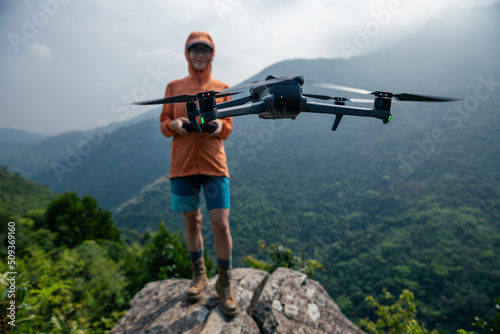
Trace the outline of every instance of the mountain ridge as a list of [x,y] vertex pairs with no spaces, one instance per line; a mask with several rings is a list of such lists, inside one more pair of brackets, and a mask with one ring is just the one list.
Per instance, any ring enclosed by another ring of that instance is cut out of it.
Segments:
[[0,143],[6,143],[4,142],[10,143],[15,142],[26,143],[38,141],[47,138],[49,136],[31,132],[23,130],[11,128],[0,128]]

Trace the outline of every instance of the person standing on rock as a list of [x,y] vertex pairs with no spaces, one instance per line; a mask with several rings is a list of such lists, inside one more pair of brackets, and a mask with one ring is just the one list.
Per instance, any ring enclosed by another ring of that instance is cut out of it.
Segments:
[[[200,208],[199,194],[202,186],[214,236],[214,245],[219,274],[216,287],[220,300],[221,311],[227,316],[234,316],[238,311],[237,302],[231,283],[232,241],[229,224],[230,202],[229,175],[223,140],[227,139],[232,130],[232,118],[217,119],[211,122],[217,129],[212,133],[186,132],[182,125],[189,122],[184,103],[174,104],[165,104],[160,117],[162,133],[167,137],[173,137],[171,155],[170,177],[172,197],[172,210],[182,213],[185,222],[187,245],[193,268],[193,279],[186,293],[187,300],[197,302],[202,296],[208,282],[204,260],[204,245],[201,231],[202,219]],[[167,85],[165,97],[183,94],[193,95],[205,91],[219,91],[229,87],[226,84],[211,77],[212,63],[215,52],[214,42],[208,33],[198,31],[190,34],[185,45],[185,53],[188,63],[189,75],[182,79],[172,81]],[[218,98],[217,103],[227,101],[230,97]]]

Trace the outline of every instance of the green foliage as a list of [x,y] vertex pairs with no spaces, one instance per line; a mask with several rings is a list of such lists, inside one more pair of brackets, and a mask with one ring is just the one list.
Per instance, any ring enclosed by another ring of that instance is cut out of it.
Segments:
[[[129,260],[131,265],[127,271],[127,274],[130,278],[128,290],[134,293],[142,288],[147,282],[167,279],[168,278],[191,278],[192,274],[192,269],[188,254],[186,242],[180,232],[170,233],[162,222],[158,225],[159,230],[154,233],[148,231],[144,236],[144,246],[137,257]],[[205,256],[207,271],[210,272],[214,270],[213,262]]]
[[277,268],[282,267],[289,268],[306,274],[309,278],[313,278],[318,270],[322,269],[323,265],[319,262],[313,259],[304,259],[303,257],[295,256],[291,250],[278,243],[275,243],[268,246],[263,242],[260,242],[260,248],[261,252],[265,252],[270,257],[271,261],[270,263],[258,259],[253,256],[249,256],[245,257],[244,262],[251,267],[258,269],[267,271],[270,273],[274,272]]
[[[391,305],[381,305],[371,296],[366,296],[366,301],[368,304],[374,311],[378,318],[375,322],[367,319],[361,320],[360,325],[366,328],[369,333],[376,334],[382,333],[397,334],[401,333],[414,334],[437,334],[437,331],[430,331],[424,328],[424,326],[419,324],[416,319],[417,311],[417,307],[415,302],[413,293],[408,290],[403,290],[399,297],[399,299]],[[387,291],[385,291],[385,299],[390,301],[394,297]]]
[[[115,326],[119,318],[123,316],[133,295],[149,281],[161,279],[187,277],[191,275],[191,267],[185,242],[181,233],[170,233],[161,222],[157,233],[148,233],[139,237],[132,232],[128,238],[131,243],[127,245],[121,241],[120,232],[115,228],[109,214],[97,206],[97,201],[89,196],[80,199],[73,193],[67,193],[56,198],[48,208],[33,206],[31,210],[20,213],[0,211],[0,218],[15,222],[16,270],[15,328],[9,328],[6,317],[10,301],[7,263],[0,261],[0,332],[37,334],[46,333],[56,334],[107,333]],[[208,267],[213,270],[213,262],[207,259]],[[79,228],[71,228],[71,223],[78,224]],[[0,242],[7,242],[3,234]],[[65,226],[57,226],[54,221]],[[103,224],[101,229],[96,223]],[[90,228],[95,232],[85,230]]]
[[[183,278],[191,276],[191,267],[185,242],[180,233],[170,233],[161,222],[156,233],[145,233],[143,247],[136,244],[127,246],[118,241],[102,240],[86,240],[72,248],[52,246],[47,248],[48,244],[37,237],[44,235],[51,239],[55,234],[45,229],[37,229],[31,219],[17,219],[18,236],[23,235],[19,244],[20,250],[17,260],[17,272],[22,273],[16,277],[16,327],[10,331],[14,333],[103,333],[112,329],[122,315],[123,316],[133,295],[148,282],[168,278]],[[5,322],[7,295],[6,272],[0,278],[2,289],[0,322]],[[207,258],[207,267],[213,271],[213,262]],[[6,270],[4,264],[0,264],[0,270]]]
[[6,167],[2,166],[0,168],[0,212],[4,212],[13,215],[21,215],[30,210],[44,207],[56,196],[54,192],[43,186],[26,180],[16,173],[9,173]]
[[80,199],[75,192],[62,194],[51,202],[45,214],[45,220],[39,227],[47,228],[58,236],[55,240],[56,246],[60,246],[65,245],[69,247],[74,247],[86,240],[96,240],[105,239],[115,241],[119,240],[120,233],[118,229],[113,226],[113,222],[109,211],[105,211],[98,207],[97,200],[88,195]]
[[74,333],[81,331],[88,333],[96,333],[111,329],[125,309],[131,296],[125,292],[125,279],[117,263],[111,259],[106,248],[91,240],[84,242],[73,249],[59,248],[47,253],[35,244],[25,250],[25,256],[19,260],[19,272],[29,273],[29,292],[26,297],[24,308],[20,307],[18,313],[22,316],[31,318],[29,323],[16,323],[16,327],[13,333]]
[[474,334],[474,332],[469,332],[465,330],[461,329],[460,329],[456,331],[458,332],[456,333],[461,334]]
[[[6,272],[0,274],[0,328],[2,334],[6,332],[13,327],[9,324],[13,319],[16,324],[31,320],[31,316],[24,316],[23,312],[25,309],[30,307],[25,298],[28,293],[30,285],[25,280],[23,275],[15,276],[6,271]],[[11,309],[14,308],[14,319],[12,318]],[[13,299],[15,304],[15,305],[11,307]],[[11,280],[14,277],[16,281]],[[15,285],[14,289],[10,288]]]
[[472,324],[476,327],[482,330],[481,333],[485,333],[500,334],[500,297],[495,300],[494,308],[490,320],[486,320],[481,317],[475,317],[475,322]]

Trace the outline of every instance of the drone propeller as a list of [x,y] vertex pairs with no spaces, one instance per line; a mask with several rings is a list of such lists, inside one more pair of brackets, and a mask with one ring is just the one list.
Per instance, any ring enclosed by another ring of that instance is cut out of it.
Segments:
[[317,87],[330,89],[337,90],[347,91],[348,92],[362,94],[371,94],[373,93],[367,90],[355,88],[344,86],[327,83],[319,82],[311,80],[308,80],[307,83]]
[[454,98],[442,97],[420,95],[405,93],[401,93],[399,94],[393,94],[392,96],[401,101],[407,101],[428,102],[443,102],[458,101],[463,99]]
[[[170,97],[154,100],[138,102],[134,102],[133,104],[138,105],[142,105],[163,104],[180,103],[184,102],[185,103],[194,101],[198,99],[198,95],[178,95]],[[223,93],[215,91],[214,90],[213,95],[216,99],[217,98],[229,96],[241,93],[242,92],[235,92]]]
[[406,101],[429,102],[444,102],[457,101],[462,99],[453,98],[432,96],[411,94],[407,93],[402,93],[398,94],[388,93],[380,91],[372,91],[344,86],[326,83],[312,81],[308,79],[308,83],[311,83],[313,86],[330,89],[346,91],[353,93],[364,94],[370,94],[378,96],[378,95],[383,94],[387,95],[389,97],[393,97],[401,101]]
[[342,99],[346,101],[354,102],[359,103],[373,103],[373,100],[369,99],[360,99],[332,97],[331,96],[314,94],[302,94],[303,96],[315,98],[324,100],[328,100],[332,99],[337,101]]
[[[257,81],[249,84],[226,88],[226,89],[219,91],[213,91],[213,96],[216,98],[224,97],[238,94],[242,93],[242,90],[247,88],[256,89],[254,88],[265,86],[282,82],[291,79],[289,78],[272,78],[272,79]],[[174,103],[185,103],[198,100],[198,95],[196,94],[194,95],[178,95],[155,100],[136,102],[132,104],[139,105],[169,104]]]

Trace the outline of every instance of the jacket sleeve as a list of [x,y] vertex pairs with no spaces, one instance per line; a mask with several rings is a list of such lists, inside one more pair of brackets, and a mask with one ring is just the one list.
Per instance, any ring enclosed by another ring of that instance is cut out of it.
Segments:
[[[162,132],[164,136],[169,137],[173,136],[177,134],[171,127],[171,123],[174,119],[174,105],[172,104],[164,104],[163,107],[162,112],[160,116],[161,128],[161,132]],[[172,96],[171,89],[171,84],[168,84],[166,89],[165,96],[166,97]]]
[[220,138],[224,140],[228,138],[228,137],[232,131],[232,118],[230,117],[226,117],[228,118],[224,118],[220,119],[222,123],[222,128],[220,136]]
[[[222,128],[221,133],[219,137],[224,140],[228,138],[232,131],[232,117],[228,117],[226,118],[222,118],[220,119],[222,123]],[[227,96],[229,97],[224,97],[222,101],[220,103],[224,102],[229,101],[231,100],[231,96]]]

